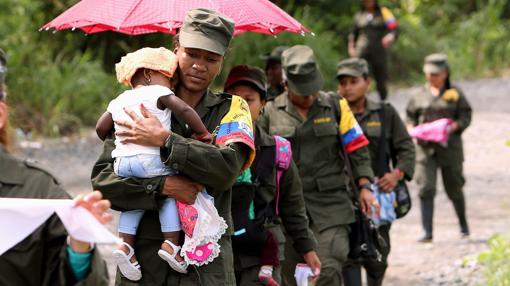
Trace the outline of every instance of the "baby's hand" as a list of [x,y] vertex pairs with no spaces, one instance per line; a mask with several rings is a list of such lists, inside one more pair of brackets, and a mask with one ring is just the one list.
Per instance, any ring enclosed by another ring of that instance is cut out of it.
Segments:
[[194,134],[190,137],[196,140],[200,141],[207,144],[212,144],[213,140],[213,139],[212,135],[208,132],[200,134]]

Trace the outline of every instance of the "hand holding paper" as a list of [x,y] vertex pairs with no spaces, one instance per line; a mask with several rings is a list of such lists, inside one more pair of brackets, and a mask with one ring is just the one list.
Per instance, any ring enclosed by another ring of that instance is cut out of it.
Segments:
[[410,132],[411,137],[430,142],[445,143],[448,141],[449,133],[449,129],[454,122],[450,119],[443,118],[443,119],[436,120],[431,122],[421,124],[413,128]]
[[105,214],[105,207],[110,204],[101,200],[100,193],[93,192],[87,196],[77,198],[77,200],[30,199],[8,198],[0,198],[0,235],[0,256],[8,250],[23,240],[42,224],[54,213],[58,215],[70,236],[79,241],[90,243],[120,243],[120,239],[115,236],[101,224],[111,219],[110,214]]

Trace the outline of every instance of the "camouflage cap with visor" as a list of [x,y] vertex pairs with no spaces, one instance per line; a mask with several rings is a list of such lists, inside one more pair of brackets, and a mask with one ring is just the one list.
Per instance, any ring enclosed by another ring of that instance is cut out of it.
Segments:
[[435,53],[425,57],[423,69],[424,73],[429,74],[436,74],[441,72],[449,68],[447,55],[442,53]]
[[266,99],[267,94],[266,83],[266,77],[264,72],[262,69],[248,65],[238,65],[231,69],[229,73],[226,81],[224,85],[224,90],[226,91],[231,88],[237,85],[242,83],[246,83],[250,86],[256,89],[259,93],[262,99]]
[[282,65],[284,72],[284,79],[287,81],[288,87],[292,93],[301,96],[309,96],[319,92],[323,85],[323,78],[315,58],[313,50],[309,47],[304,45],[297,45],[285,50],[282,54]]
[[336,77],[337,79],[343,76],[347,76],[358,77],[367,76],[369,72],[368,65],[366,61],[366,60],[359,58],[351,58],[340,61],[337,65],[337,70]]
[[232,20],[217,12],[212,10],[200,8],[201,9],[191,9],[186,15],[182,26],[179,32],[179,45],[186,48],[193,48],[205,50],[224,56],[229,46],[231,40],[233,36],[235,24]]

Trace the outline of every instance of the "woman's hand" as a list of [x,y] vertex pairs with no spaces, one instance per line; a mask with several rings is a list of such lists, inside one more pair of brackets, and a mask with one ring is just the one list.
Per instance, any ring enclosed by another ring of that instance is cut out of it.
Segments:
[[[110,208],[111,204],[110,201],[102,199],[102,193],[98,191],[94,191],[85,195],[81,194],[77,196],[74,200],[74,207],[80,206],[84,208],[92,214],[100,223],[105,224],[112,220],[112,215],[106,212]],[[70,238],[70,245],[72,249],[76,252],[80,252],[82,253],[90,251],[91,248],[90,243],[77,240],[71,237]]]
[[198,193],[204,190],[204,185],[195,182],[184,176],[176,175],[174,176],[166,176],[164,184],[162,194],[173,198],[181,202],[188,204],[192,204],[194,203]]
[[395,39],[395,37],[393,33],[389,33],[382,38],[381,42],[382,46],[386,49],[390,47],[394,41]]
[[316,251],[311,250],[313,251],[306,252],[303,257],[307,265],[309,266],[313,273],[313,276],[312,281],[315,282],[317,281],[320,275],[321,267],[321,263],[316,252]]
[[372,213],[372,207],[376,208],[375,209],[375,212],[378,216],[380,209],[380,207],[377,200],[374,196],[372,192],[369,190],[361,187],[360,191],[360,195],[359,199],[360,205],[362,211],[366,216],[370,216]]
[[166,140],[171,133],[168,129],[162,126],[160,121],[141,104],[141,109],[142,117],[138,116],[134,111],[128,108],[124,108],[124,110],[128,116],[133,120],[131,121],[122,121],[124,120],[115,121],[115,123],[127,129],[128,130],[122,130],[116,131],[115,135],[123,137],[121,141],[122,144],[131,143],[147,146],[160,147],[164,145]]
[[399,173],[395,172],[387,172],[383,177],[379,179],[377,183],[380,189],[384,192],[388,193],[392,191],[397,185],[400,179]]

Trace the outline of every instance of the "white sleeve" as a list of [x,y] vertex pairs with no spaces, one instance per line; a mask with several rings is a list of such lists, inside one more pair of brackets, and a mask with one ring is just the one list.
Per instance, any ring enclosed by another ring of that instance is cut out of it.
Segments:
[[118,104],[116,99],[113,100],[109,102],[111,103],[109,103],[106,111],[112,114],[114,114],[115,109],[116,109]]

